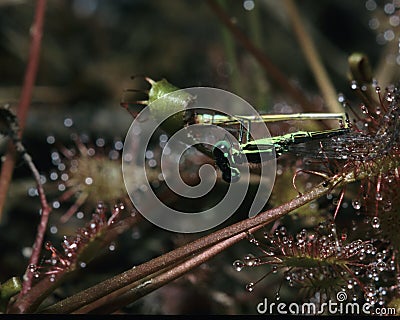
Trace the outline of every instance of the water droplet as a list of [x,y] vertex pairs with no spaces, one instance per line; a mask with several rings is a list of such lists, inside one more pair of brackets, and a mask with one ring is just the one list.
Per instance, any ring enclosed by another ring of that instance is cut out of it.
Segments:
[[373,245],[369,243],[367,243],[364,248],[365,253],[370,254],[372,253],[373,249]]
[[249,11],[253,10],[255,6],[254,1],[250,0],[245,0],[243,4],[244,9],[248,11]]
[[361,261],[365,259],[366,257],[366,256],[365,252],[361,252],[359,255],[359,260]]
[[50,137],[49,135],[46,139],[46,142],[49,144],[54,144],[55,142],[55,137],[50,135]]
[[50,227],[50,233],[55,234],[59,231],[58,230],[57,226],[54,226],[54,225]]
[[361,109],[363,114],[367,114],[368,112],[368,111],[367,107],[363,104],[361,104],[360,106],[360,110]]
[[71,127],[73,124],[73,120],[70,118],[66,118],[64,121],[64,126],[67,127]]
[[373,217],[371,223],[371,224],[374,229],[378,229],[380,226],[380,221],[378,217]]
[[257,246],[259,245],[259,241],[255,238],[253,234],[248,234],[247,237],[248,241],[253,244]]
[[251,254],[249,254],[244,257],[244,261],[245,265],[250,267],[256,265],[257,261],[257,257],[256,259],[255,256]]
[[76,217],[79,219],[83,219],[84,215],[84,213],[80,211],[76,213]]
[[347,289],[353,289],[353,282],[350,278],[350,280],[348,280],[347,287]]
[[237,260],[233,262],[233,266],[236,271],[240,272],[245,266],[244,262],[240,260]]
[[378,194],[377,192],[375,197],[377,201],[381,201],[383,198],[382,194],[378,192]]
[[101,138],[98,138],[95,142],[98,147],[104,147],[105,145],[105,139]]
[[378,270],[381,272],[385,270],[386,268],[386,263],[382,261],[380,262],[378,262],[376,266],[377,266]]
[[56,209],[60,208],[61,205],[59,201],[54,201],[52,205],[54,209]]
[[32,247],[23,247],[22,250],[22,254],[25,258],[29,258],[31,256],[32,252]]
[[150,150],[147,150],[145,154],[146,159],[152,159],[154,156],[154,152]]
[[150,159],[148,162],[149,167],[153,168],[157,166],[157,161],[154,159]]
[[254,290],[255,284],[252,282],[251,282],[247,284],[245,288],[247,290],[245,291],[252,292]]
[[29,272],[35,272],[37,270],[37,266],[34,264],[30,264],[28,267]]
[[382,260],[385,258],[385,254],[382,252],[380,252],[376,254],[376,258],[378,262],[384,261]]
[[352,201],[352,205],[354,209],[359,210],[361,207],[361,202],[357,199]]
[[357,82],[354,80],[351,82],[351,89],[354,90],[358,88]]
[[278,291],[275,295],[275,300],[279,301],[280,299],[280,294]]

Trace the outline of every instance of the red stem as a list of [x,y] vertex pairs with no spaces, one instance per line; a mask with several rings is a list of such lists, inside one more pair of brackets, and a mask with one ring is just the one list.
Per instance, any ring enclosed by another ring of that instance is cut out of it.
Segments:
[[[120,289],[126,293],[126,289],[132,289],[132,285],[143,282],[147,278],[151,279],[155,275],[159,275],[163,272],[168,271],[169,279],[174,279],[190,269],[192,261],[196,265],[195,256],[201,254],[201,258],[208,257],[204,261],[216,255],[224,245],[229,246],[246,237],[249,233],[253,233],[269,223],[303,205],[329,192],[333,184],[340,186],[343,183],[349,183],[340,176],[335,176],[326,182],[319,185],[303,195],[294,199],[291,201],[273,209],[263,212],[252,218],[247,219],[219,230],[142,264],[135,267],[65,299],[41,311],[45,313],[70,313],[78,310],[93,303],[94,308],[100,307],[96,303],[96,301]],[[140,289],[141,285],[132,292],[136,298],[143,296],[150,289],[154,290],[165,283],[165,277],[160,284],[154,280],[150,286],[146,286],[144,294]],[[184,263],[187,268],[176,268],[179,263]],[[28,310],[19,308],[18,312],[23,313]],[[217,245],[223,243],[222,247]]]
[[[43,27],[45,10],[46,4],[46,0],[37,0],[36,9],[34,20],[31,30],[31,42],[28,63],[26,71],[20,100],[17,111],[17,116],[20,130],[19,133],[19,138],[22,137],[31,100],[33,88],[37,72],[39,60]],[[9,186],[11,181],[16,159],[16,151],[11,142],[8,146],[6,156],[1,169],[0,178],[0,221],[6,200]]]
[[[26,71],[22,90],[21,97],[17,111],[17,117],[19,125],[19,130],[17,139],[21,140],[31,101],[33,88],[38,68],[44,19],[46,4],[46,0],[37,0],[34,21],[31,30],[31,41],[28,64]],[[25,151],[21,143],[17,143],[17,149],[22,152],[25,160],[31,169],[37,184],[42,209],[41,220],[38,230],[29,264],[36,264],[39,260],[42,245],[50,211],[50,207],[48,206],[44,192],[40,182],[40,176],[29,155]],[[3,210],[9,185],[11,181],[12,175],[14,169],[17,151],[14,145],[10,143],[7,151],[6,158],[1,169],[0,180],[0,215]],[[25,280],[21,291],[20,296],[24,295],[30,289],[33,275],[32,273],[27,272]]]
[[32,172],[37,183],[37,187],[39,195],[42,210],[41,215],[41,220],[38,226],[37,235],[34,243],[31,257],[25,273],[25,280],[23,283],[22,289],[20,293],[20,297],[24,295],[31,289],[33,277],[33,272],[29,272],[29,265],[37,265],[39,261],[42,246],[46,230],[50,212],[51,212],[51,208],[48,204],[46,198],[43,188],[40,182],[40,175],[31,158],[28,153],[24,153],[24,159],[28,164]]

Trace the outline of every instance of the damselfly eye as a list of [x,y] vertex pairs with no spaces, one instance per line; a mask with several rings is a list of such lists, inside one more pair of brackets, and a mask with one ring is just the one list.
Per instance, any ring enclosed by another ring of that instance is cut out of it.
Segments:
[[231,183],[235,183],[239,181],[240,179],[240,171],[236,168],[232,168],[231,166]]
[[217,143],[216,143],[213,150],[213,153],[216,159],[228,158],[230,153],[231,146],[229,142],[225,141],[221,141]]

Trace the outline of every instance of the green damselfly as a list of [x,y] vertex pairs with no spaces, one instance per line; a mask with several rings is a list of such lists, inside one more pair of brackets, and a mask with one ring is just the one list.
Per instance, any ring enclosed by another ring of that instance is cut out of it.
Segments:
[[[253,116],[241,116],[237,115],[233,116],[202,114],[196,114],[194,117],[196,124],[229,126],[232,125],[239,125],[238,133],[239,145],[236,149],[231,142],[227,140],[223,140],[216,143],[212,152],[216,164],[221,170],[223,179],[229,183],[238,181],[240,177],[240,171],[234,166],[237,164],[241,165],[247,162],[253,164],[259,164],[269,160],[277,158],[288,152],[294,152],[297,146],[306,144],[310,142],[325,140],[338,136],[347,135],[350,133],[349,122],[345,113],[298,113],[294,114],[276,114]],[[340,128],[320,131],[299,131],[278,136],[251,140],[250,135],[250,129],[251,125],[258,122],[269,123],[274,122],[295,120],[299,121],[312,120],[331,120],[334,119],[339,120]],[[310,155],[316,149],[315,146],[310,151]],[[243,126],[247,123],[247,129]]]
[[[238,181],[240,178],[240,172],[235,165],[241,165],[247,162],[257,164],[273,159],[277,158],[285,153],[294,151],[294,146],[301,144],[306,144],[312,141],[319,141],[329,139],[333,137],[345,135],[349,133],[349,128],[341,128],[322,131],[301,131],[274,137],[257,139],[240,145],[238,149],[233,146],[231,142],[223,140],[216,143],[213,150],[213,154],[217,165],[221,170],[223,179],[229,183]],[[309,149],[310,155],[316,149]]]
[[[236,148],[228,139],[219,141],[213,146],[212,151],[208,152],[207,148],[200,147],[199,150],[213,157],[216,164],[221,170],[223,179],[230,183],[240,180],[240,173],[236,166],[247,163],[254,164],[259,164],[265,161],[277,158],[283,154],[294,150],[295,146],[328,139],[337,136],[349,134],[349,123],[346,113],[304,113],[282,114],[246,115],[231,115],[211,113],[206,109],[198,109],[188,108],[194,97],[174,86],[164,79],[157,81],[145,78],[151,85],[148,95],[148,101],[136,101],[136,104],[141,106],[146,105],[149,113],[153,118],[162,117],[164,112],[174,110],[177,114],[165,122],[162,128],[168,133],[172,134],[185,127],[193,124],[208,126],[212,125],[221,126],[237,134],[239,144]],[[304,121],[307,120],[339,120],[340,128],[320,131],[298,131],[293,133],[272,137],[251,140],[250,133],[251,126],[257,123],[268,123],[284,121]],[[120,104],[128,110],[129,105],[123,100]],[[152,103],[161,97],[166,98],[160,103]],[[180,94],[171,96],[167,94],[180,90]],[[126,90],[135,92],[138,90]]]

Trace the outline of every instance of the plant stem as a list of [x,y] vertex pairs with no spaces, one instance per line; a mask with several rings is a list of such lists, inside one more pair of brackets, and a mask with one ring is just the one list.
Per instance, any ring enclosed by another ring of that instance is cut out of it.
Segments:
[[287,78],[271,61],[267,56],[267,55],[254,45],[244,33],[236,26],[218,3],[214,0],[207,0],[207,3],[219,19],[228,29],[239,43],[251,54],[252,54],[264,69],[268,75],[270,75],[280,87],[291,95],[294,100],[301,105],[304,111],[310,111],[315,110],[315,106],[313,104],[300,90],[293,86]]
[[[31,101],[33,88],[38,68],[44,19],[46,4],[46,0],[37,0],[34,21],[31,30],[31,41],[27,68],[26,71],[20,100],[17,111],[17,116],[20,130],[19,133],[19,138],[21,139],[25,125],[30,104]],[[0,220],[1,222],[2,215],[6,200],[9,186],[11,181],[16,159],[16,151],[11,142],[8,145],[7,151],[4,162],[3,162],[0,175]]]
[[293,25],[293,29],[303,52],[310,66],[320,90],[328,107],[329,111],[335,113],[342,112],[343,110],[337,99],[337,94],[329,78],[316,49],[314,43],[309,35],[306,31],[299,12],[294,1],[292,0],[285,0],[284,3],[289,17]]
[[23,296],[31,289],[33,277],[33,273],[29,271],[29,266],[38,264],[45,234],[49,217],[52,208],[48,204],[46,198],[45,193],[41,184],[40,175],[36,167],[33,162],[31,157],[24,149],[20,141],[16,145],[18,150],[22,152],[24,160],[28,165],[33,174],[36,182],[41,205],[41,218],[40,222],[38,226],[37,233],[33,247],[32,253],[24,276],[24,280],[20,296]]
[[[128,291],[133,293],[132,302],[145,294],[162,286],[167,282],[177,278],[197,265],[206,261],[220,252],[222,247],[224,249],[247,237],[249,233],[253,233],[266,225],[279,218],[311,201],[320,197],[330,192],[334,185],[336,188],[355,180],[355,176],[353,170],[345,175],[336,176],[318,185],[308,192],[280,206],[262,213],[252,218],[247,219],[208,235],[147,262],[104,281],[92,287],[78,293],[55,304],[41,311],[47,313],[70,313],[78,310],[93,303],[95,308],[100,307],[94,302],[116,291],[121,294]],[[182,267],[176,266],[176,261],[181,261]],[[167,274],[163,276],[160,275],[160,271]],[[197,255],[201,255],[198,261],[196,258]],[[218,246],[221,242],[225,245]],[[131,288],[134,283],[135,287]]]
[[98,301],[96,301],[87,307],[80,310],[76,313],[86,313],[89,311],[106,314],[114,312],[120,308],[142,297],[151,292],[172,281],[205,262],[234,244],[245,238],[247,234],[245,233],[240,233],[214,245],[206,250],[195,255],[176,266],[165,271],[157,275],[148,277],[140,281],[140,283],[123,294],[118,294],[113,300],[109,300],[107,295],[104,299],[108,301],[99,308],[95,310],[96,304],[98,307]]
[[[383,88],[387,86],[394,80],[396,80],[398,73],[398,66],[396,61],[392,61],[389,58],[392,54],[399,53],[399,41],[393,40],[388,43],[382,53],[374,73],[377,81],[379,85]],[[396,36],[395,39],[399,39],[399,32],[396,32]],[[397,30],[397,28],[394,29]]]
[[[229,65],[227,66],[228,70],[231,70],[231,74],[229,76],[230,88],[234,90],[238,95],[242,94],[242,90],[240,73],[239,66],[237,62],[237,58],[235,44],[233,40],[232,42],[232,37],[230,36],[229,31],[222,27],[221,33],[224,50],[226,57],[227,62]],[[227,4],[225,0],[219,0],[220,5],[226,8]]]

